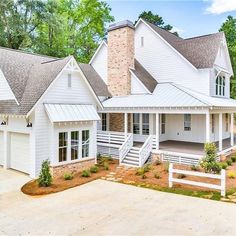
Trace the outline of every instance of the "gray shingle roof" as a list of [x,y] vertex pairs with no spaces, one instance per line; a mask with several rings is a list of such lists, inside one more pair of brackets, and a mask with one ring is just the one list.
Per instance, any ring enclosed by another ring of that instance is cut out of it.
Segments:
[[163,38],[173,47],[181,54],[193,65],[197,68],[201,69],[206,68],[212,68],[214,64],[219,48],[221,42],[224,37],[224,33],[222,32],[191,38],[187,39],[183,39],[161,28],[154,25],[154,24],[148,22],[148,21],[142,20],[146,23],[157,33]]
[[136,76],[145,86],[148,90],[152,93],[156,87],[157,83],[157,82],[145,68],[135,59],[135,69],[132,69],[133,72]]
[[82,71],[93,89],[97,96],[101,96],[110,97],[111,95],[108,90],[107,86],[100,76],[99,75],[91,65],[87,64],[79,63],[79,65]]
[[0,47],[0,68],[2,71],[20,106],[17,106],[14,102],[9,100],[0,102],[0,113],[17,114],[24,115],[28,113],[43,94],[51,83],[56,77],[64,67],[71,58],[72,57],[68,57],[61,59],[27,53],[21,51],[4,48]]

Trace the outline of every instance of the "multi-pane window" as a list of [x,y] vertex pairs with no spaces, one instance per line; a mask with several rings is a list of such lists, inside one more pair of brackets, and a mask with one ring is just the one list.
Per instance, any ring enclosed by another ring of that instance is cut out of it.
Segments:
[[149,114],[142,114],[142,134],[145,135],[149,135]]
[[165,134],[166,118],[166,115],[165,114],[161,114],[161,134]]
[[184,131],[191,131],[191,114],[184,114]]
[[225,76],[217,76],[216,81],[216,95],[219,96],[225,96]]
[[72,75],[70,74],[68,74],[68,88],[71,88],[72,84]]
[[226,132],[230,131],[229,130],[229,118],[228,113],[225,114],[226,124]]
[[59,134],[59,162],[62,162],[67,160],[67,154],[68,138],[68,133],[66,132],[62,132],[60,133]]
[[211,114],[211,132],[214,133],[215,131],[215,121],[214,114]]
[[72,131],[71,134],[71,160],[75,160],[78,159],[79,153],[79,131]]
[[87,157],[89,157],[89,130],[83,130],[82,133],[82,158]]
[[106,113],[102,113],[102,130],[105,131],[107,130],[107,114]]
[[133,133],[135,134],[139,134],[140,132],[140,118],[139,114],[135,113],[134,115],[133,113]]

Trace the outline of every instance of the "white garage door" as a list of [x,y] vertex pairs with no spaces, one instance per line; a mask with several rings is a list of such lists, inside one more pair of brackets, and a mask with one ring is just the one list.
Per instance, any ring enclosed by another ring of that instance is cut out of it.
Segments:
[[0,131],[0,165],[3,165],[3,133],[4,132]]
[[30,165],[29,139],[29,135],[27,134],[15,133],[11,133],[10,136],[10,168],[21,171],[27,173],[29,173]]

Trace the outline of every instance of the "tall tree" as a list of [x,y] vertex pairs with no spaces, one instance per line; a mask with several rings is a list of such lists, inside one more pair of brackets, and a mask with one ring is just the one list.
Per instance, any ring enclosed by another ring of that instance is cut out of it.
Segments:
[[226,38],[230,56],[234,74],[234,77],[231,78],[231,97],[236,99],[236,18],[231,17],[233,16],[228,16],[226,20],[222,25],[219,31],[224,31]]
[[[138,17],[138,19],[141,18],[148,21],[149,22],[155,25],[168,31],[171,31],[173,28],[174,27],[169,24],[165,24],[165,23],[162,17],[157,14],[155,14],[151,11],[143,11]],[[176,32],[171,32],[173,33],[178,36],[178,33]],[[136,20],[135,24],[137,22]]]
[[44,11],[45,4],[44,1],[38,0],[5,0],[0,2],[0,45],[8,47],[15,49],[26,46],[29,40],[30,36],[32,36],[36,28],[44,18],[45,9]]

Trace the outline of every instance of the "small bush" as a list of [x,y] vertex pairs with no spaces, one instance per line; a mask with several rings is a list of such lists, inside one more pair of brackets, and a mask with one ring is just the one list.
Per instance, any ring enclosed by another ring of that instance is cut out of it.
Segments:
[[231,158],[232,162],[236,162],[236,156],[232,156]]
[[83,170],[81,176],[84,177],[90,177],[91,176],[91,172],[88,170]]
[[229,171],[227,175],[229,178],[235,178],[236,177],[236,173],[232,171]]
[[186,177],[186,175],[182,174],[178,174],[177,178],[180,179],[182,179]]
[[161,178],[159,174],[158,173],[154,173],[154,177],[157,179],[160,179]]
[[226,160],[226,162],[228,165],[229,166],[233,165],[232,164],[232,160],[231,159],[227,159],[229,160]]
[[204,149],[206,156],[216,156],[216,149],[217,151],[215,143],[205,143],[204,148]]
[[195,171],[199,171],[199,166],[193,165],[191,166],[191,170]]
[[142,179],[146,179],[147,177],[144,173],[142,176]]
[[220,163],[221,168],[223,169],[227,169],[228,165],[226,162],[221,162],[223,163]]
[[51,185],[52,181],[52,177],[50,171],[50,166],[49,168],[50,162],[47,160],[46,160],[42,162],[42,164],[40,173],[38,181],[39,185],[39,186],[43,187],[47,187]]
[[63,176],[64,180],[72,180],[74,176],[73,175],[72,173],[65,173]]
[[145,172],[149,172],[151,169],[151,165],[149,164],[147,164],[143,166]]
[[97,173],[99,169],[95,164],[94,166],[90,167],[90,172],[93,173]]
[[104,170],[109,170],[109,166],[107,162],[106,162],[103,164]]
[[137,175],[141,176],[145,174],[145,171],[143,167],[141,167],[136,170],[136,175]]

